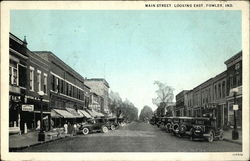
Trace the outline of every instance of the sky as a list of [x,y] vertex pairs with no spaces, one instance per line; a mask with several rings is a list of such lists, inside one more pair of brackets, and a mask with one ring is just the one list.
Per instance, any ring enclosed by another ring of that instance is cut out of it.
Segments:
[[10,32],[22,39],[26,36],[28,47],[31,51],[51,51],[75,70],[84,77],[91,78],[105,78],[109,84],[111,90],[119,93],[123,100],[128,99],[140,110],[145,105],[149,105],[153,110],[157,108],[152,102],[152,98],[156,97],[157,86],[153,82],[157,80],[175,88],[174,95],[178,94],[181,90],[190,90],[209,79],[226,70],[225,60],[234,55],[242,49],[241,34],[241,12],[236,10],[232,11],[222,11],[210,10],[205,11],[143,10],[67,10],[61,11],[57,10],[12,10],[10,20]]

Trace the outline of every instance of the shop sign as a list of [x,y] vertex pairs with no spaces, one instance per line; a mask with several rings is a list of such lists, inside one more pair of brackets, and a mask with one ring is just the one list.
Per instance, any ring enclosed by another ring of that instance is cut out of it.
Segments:
[[22,105],[22,111],[34,111],[34,105]]
[[238,105],[233,105],[233,110],[238,110],[239,109]]

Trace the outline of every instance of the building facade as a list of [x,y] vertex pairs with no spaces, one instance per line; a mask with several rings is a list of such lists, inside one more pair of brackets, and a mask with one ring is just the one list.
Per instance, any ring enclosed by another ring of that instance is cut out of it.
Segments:
[[91,92],[96,94],[97,95],[101,97],[100,100],[101,100],[100,104],[101,110],[101,112],[109,114],[107,113],[111,112],[109,110],[109,85],[107,81],[105,79],[101,78],[94,78],[92,79],[85,79],[85,84],[91,88]]
[[182,91],[176,95],[176,110],[175,108],[176,112],[176,116],[187,116],[187,108],[186,104],[187,98],[187,93],[188,91],[186,90],[184,90]]
[[[227,78],[226,83],[227,89],[226,87],[227,97],[226,95],[227,106],[225,109],[225,124],[228,126],[232,126],[234,121],[233,115],[234,115],[233,105],[235,104],[239,105],[239,109],[236,111],[237,119],[237,125],[240,127],[242,127],[242,109],[243,111],[242,102],[242,51],[241,51],[226,61],[225,60],[225,64],[227,67]],[[236,91],[236,95],[234,95],[233,91]]]
[[12,34],[10,32],[9,34],[9,127],[14,129],[15,127],[19,131],[24,129],[24,127],[22,112],[22,105],[23,105],[25,101],[25,97],[27,93],[27,67],[28,67],[27,63],[28,59],[27,48],[27,44],[26,40],[23,41],[18,38]]
[[232,127],[234,123],[234,112],[233,105],[237,104],[239,108],[238,108],[236,112],[237,117],[237,124],[240,128],[242,125],[242,51],[225,61],[227,69],[221,73],[210,79],[195,87],[191,90],[184,92],[183,91],[176,95],[176,107],[175,111],[177,116],[186,116],[201,117],[205,114],[212,114],[213,117],[216,118],[216,122],[219,127],[225,128]]

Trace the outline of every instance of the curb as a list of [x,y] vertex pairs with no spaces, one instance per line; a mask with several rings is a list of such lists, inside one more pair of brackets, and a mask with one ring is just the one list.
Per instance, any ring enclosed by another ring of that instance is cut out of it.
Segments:
[[70,136],[65,136],[63,137],[62,137],[50,140],[42,142],[40,142],[33,144],[25,146],[15,147],[11,147],[9,148],[9,152],[16,152],[20,150],[26,149],[27,148],[32,147],[43,144],[52,142],[63,139],[68,137]]
[[242,143],[240,142],[234,141],[229,139],[225,139],[224,137],[223,141],[230,142],[235,144],[242,145]]

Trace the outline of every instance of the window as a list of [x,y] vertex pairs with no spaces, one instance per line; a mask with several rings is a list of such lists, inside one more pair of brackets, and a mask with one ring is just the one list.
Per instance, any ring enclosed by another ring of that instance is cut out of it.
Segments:
[[236,76],[236,85],[239,86],[241,85],[240,75],[238,73]]
[[72,85],[68,84],[68,96],[71,96],[71,86]]
[[230,82],[230,89],[233,88],[233,77],[232,76],[229,78]]
[[32,67],[30,67],[30,90],[33,91],[34,91],[34,68]]
[[18,73],[17,66],[17,62],[11,61],[10,60],[9,75],[9,83],[13,85],[18,85]]
[[218,87],[219,98],[221,98],[221,84],[219,84]]
[[225,95],[225,81],[223,81],[222,86],[222,96],[224,99]]
[[55,92],[59,92],[59,78],[56,78],[56,88]]
[[56,76],[52,75],[52,91],[55,91],[55,77]]
[[44,73],[44,89],[43,89],[45,94],[47,94],[47,75],[48,74]]
[[65,81],[61,80],[61,93],[64,93],[64,82]]
[[38,91],[41,91],[41,71],[38,70],[37,73],[37,79]]
[[217,99],[217,86],[215,84],[214,89],[214,94],[215,94],[214,98]]

